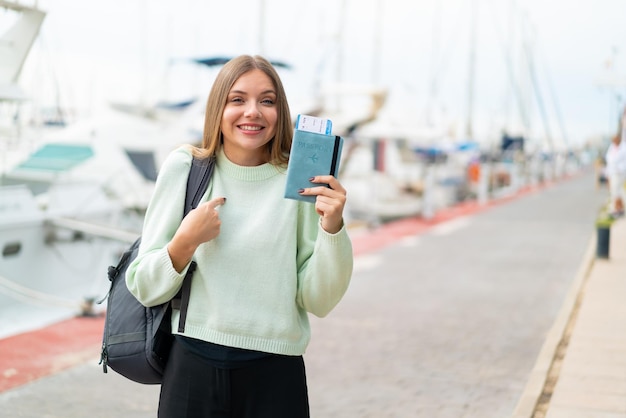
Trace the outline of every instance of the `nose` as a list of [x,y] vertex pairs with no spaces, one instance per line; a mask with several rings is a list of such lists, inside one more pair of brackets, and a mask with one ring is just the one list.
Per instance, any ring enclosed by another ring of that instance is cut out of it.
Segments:
[[250,102],[246,108],[245,112],[245,116],[248,117],[256,117],[260,116],[261,113],[256,102]]

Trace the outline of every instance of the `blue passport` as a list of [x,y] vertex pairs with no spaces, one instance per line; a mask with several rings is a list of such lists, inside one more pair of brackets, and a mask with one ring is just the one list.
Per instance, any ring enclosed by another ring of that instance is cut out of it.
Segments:
[[322,134],[295,129],[287,171],[286,187],[284,197],[292,199],[314,203],[317,196],[303,196],[298,193],[299,189],[322,186],[322,183],[313,183],[308,180],[312,177],[322,175],[332,175],[337,177],[343,144],[343,137]]

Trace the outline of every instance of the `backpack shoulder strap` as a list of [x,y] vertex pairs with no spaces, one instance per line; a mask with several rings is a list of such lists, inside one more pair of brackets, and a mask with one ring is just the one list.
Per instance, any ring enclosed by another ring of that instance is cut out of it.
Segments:
[[[187,183],[184,212],[183,217],[196,207],[206,190],[213,173],[215,165],[215,158],[211,157],[206,159],[198,159],[194,157],[192,161]],[[172,301],[172,307],[180,309],[179,325],[178,332],[184,332],[191,287],[191,280],[196,267],[196,262],[192,261],[185,275],[182,286],[179,292]]]
[[206,190],[215,166],[215,158],[211,157],[204,159],[199,159],[194,156],[188,176],[184,210],[184,216],[186,216],[190,211],[196,207]]

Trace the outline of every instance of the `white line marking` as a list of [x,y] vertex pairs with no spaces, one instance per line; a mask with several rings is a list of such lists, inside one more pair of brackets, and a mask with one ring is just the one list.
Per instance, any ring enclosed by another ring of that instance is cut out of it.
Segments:
[[407,236],[400,240],[399,245],[405,247],[414,247],[418,245],[421,240],[418,236]]
[[432,235],[436,235],[440,236],[447,235],[453,232],[463,228],[469,225],[470,221],[469,217],[462,217],[460,218],[445,222],[432,228],[430,232]]
[[382,264],[382,257],[378,255],[360,255],[362,256],[355,257],[354,260],[353,272],[370,270]]

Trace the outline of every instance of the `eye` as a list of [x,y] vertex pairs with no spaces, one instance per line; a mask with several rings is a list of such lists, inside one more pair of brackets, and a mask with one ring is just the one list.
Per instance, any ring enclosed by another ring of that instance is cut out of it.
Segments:
[[275,104],[275,101],[273,99],[267,98],[261,101],[262,104],[270,106]]
[[242,103],[244,102],[243,98],[239,97],[234,97],[230,99],[230,102],[233,103]]

